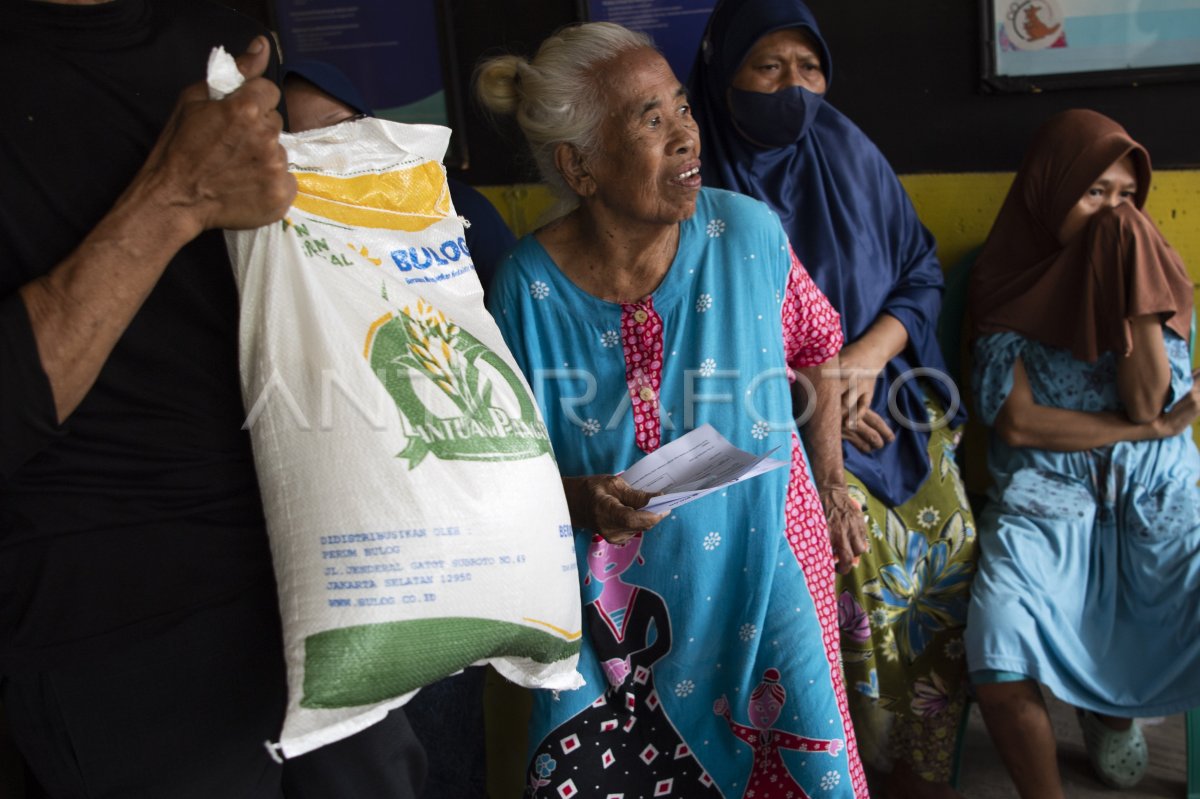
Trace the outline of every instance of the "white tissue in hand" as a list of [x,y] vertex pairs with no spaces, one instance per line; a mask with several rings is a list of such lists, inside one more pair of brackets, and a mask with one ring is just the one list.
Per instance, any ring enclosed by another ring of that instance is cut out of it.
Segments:
[[213,47],[210,54],[207,67],[207,79],[210,99],[219,100],[236,90],[244,83],[244,79],[237,66],[235,59],[221,46]]

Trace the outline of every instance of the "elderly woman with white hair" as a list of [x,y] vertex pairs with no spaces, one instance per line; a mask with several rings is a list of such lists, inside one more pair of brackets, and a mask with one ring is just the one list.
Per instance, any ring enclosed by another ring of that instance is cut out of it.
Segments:
[[[821,373],[836,364],[842,337],[838,316],[795,257],[775,213],[749,197],[701,187],[699,138],[682,85],[646,38],[606,22],[567,27],[546,41],[532,60],[503,55],[481,64],[476,81],[482,102],[494,112],[515,114],[544,178],[564,201],[565,213],[520,241],[497,275],[489,305],[538,397],[563,474],[592,476],[565,479],[576,533],[586,619],[580,667],[589,684],[577,692],[535,696],[527,790],[531,796],[866,796],[839,664],[834,569],[848,570],[866,545],[861,512],[848,495],[842,468],[836,382]],[[677,508],[655,525],[596,523],[591,506],[633,513],[635,504],[616,472],[706,422],[742,449],[764,454],[776,449],[789,465]],[[790,377],[810,390],[810,413],[796,426]]]

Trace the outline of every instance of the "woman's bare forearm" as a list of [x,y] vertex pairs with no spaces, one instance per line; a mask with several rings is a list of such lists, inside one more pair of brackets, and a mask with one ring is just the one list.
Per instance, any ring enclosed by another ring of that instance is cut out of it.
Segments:
[[841,439],[842,422],[839,360],[836,356],[822,366],[798,369],[800,387],[812,386],[812,395],[808,400],[816,404],[801,431],[812,468],[814,480],[826,517],[835,566],[838,572],[845,574],[857,563],[858,556],[868,549],[865,525],[860,509],[850,496],[845,477]]
[[1014,363],[1013,389],[997,416],[995,427],[998,434],[1010,446],[1066,452],[1084,451],[1124,441],[1152,440],[1174,434],[1184,429],[1191,420],[1182,418],[1185,414],[1159,414],[1148,422],[1134,422],[1121,413],[1113,411],[1088,412],[1050,407],[1036,403],[1022,361],[1018,358]]
[[1159,316],[1155,314],[1138,317],[1131,320],[1132,347],[1129,355],[1117,357],[1117,384],[1118,394],[1130,420],[1134,422],[1148,422],[1162,413],[1170,387],[1170,366],[1166,352],[1162,326]]
[[881,313],[867,330],[856,340],[845,346],[839,356],[841,367],[864,368],[878,373],[892,358],[903,352],[909,340],[907,330],[901,322],[889,314]]
[[797,407],[809,409],[808,403],[812,403],[810,416],[800,429],[813,471],[813,479],[819,491],[845,486],[841,441],[842,412],[840,406],[839,357],[835,357],[824,364],[795,370],[801,379],[797,381],[798,391],[805,392],[811,387],[812,395],[798,397]]

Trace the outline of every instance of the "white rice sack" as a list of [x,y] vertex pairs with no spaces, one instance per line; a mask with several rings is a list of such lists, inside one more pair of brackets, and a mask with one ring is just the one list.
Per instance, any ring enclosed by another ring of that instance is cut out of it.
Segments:
[[418,689],[472,664],[490,663],[506,678],[530,688],[574,689],[584,682],[575,669],[581,640],[581,609],[569,516],[550,442],[530,391],[482,301],[482,292],[440,162],[450,137],[448,129],[367,119],[282,138],[300,191],[285,221],[256,230],[226,233],[241,298],[240,354],[242,383],[280,594],[289,684],[289,706],[278,749],[289,758],[350,735],[407,701]]

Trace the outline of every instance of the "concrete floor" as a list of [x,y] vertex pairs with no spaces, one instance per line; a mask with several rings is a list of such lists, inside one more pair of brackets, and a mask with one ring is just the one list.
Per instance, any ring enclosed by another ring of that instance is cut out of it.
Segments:
[[[1147,741],[1151,762],[1146,776],[1135,790],[1116,791],[1101,784],[1091,770],[1072,708],[1046,694],[1059,744],[1058,755],[1066,794],[1069,799],[1183,799],[1186,795],[1186,750],[1184,720],[1182,715],[1143,721],[1143,731]],[[968,725],[960,778],[960,790],[969,799],[1017,799],[1017,794],[988,736],[977,706],[973,706]]]
[[[1091,772],[1073,709],[1045,692],[1059,744],[1059,761],[1067,799],[1184,799],[1186,795],[1186,766],[1184,718],[1180,715],[1158,720],[1143,720],[1143,727],[1151,759],[1147,775],[1134,791],[1117,791],[1104,786]],[[527,693],[493,674],[489,674],[489,698],[492,712],[488,714],[489,736],[489,795],[494,799],[511,799],[520,795],[523,777],[524,728],[527,722],[529,710]],[[966,733],[960,778],[960,791],[969,799],[1017,799],[1017,793],[988,736],[977,706],[973,706]],[[873,791],[873,796],[882,797],[882,792]]]
[[[1183,715],[1158,720],[1144,720],[1143,727],[1151,757],[1151,763],[1146,777],[1134,791],[1115,791],[1103,785],[1092,775],[1072,708],[1047,695],[1059,743],[1059,760],[1067,797],[1071,799],[1183,799],[1186,795],[1186,748]],[[988,736],[977,707],[972,707],[963,754],[960,791],[969,799],[1017,799],[1017,794]],[[494,728],[490,756],[492,797],[519,796],[522,736],[512,736],[511,744],[521,737],[521,743],[510,752],[497,751],[496,741],[508,741]],[[0,799],[17,799],[22,796],[19,762],[8,748],[0,745]],[[513,685],[489,685],[489,689],[509,690],[509,723],[528,717],[527,699]],[[0,742],[3,742],[3,721],[0,717]]]

